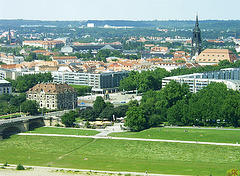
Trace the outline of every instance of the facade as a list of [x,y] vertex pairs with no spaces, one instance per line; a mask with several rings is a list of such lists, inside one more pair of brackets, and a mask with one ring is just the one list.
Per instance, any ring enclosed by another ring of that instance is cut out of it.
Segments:
[[233,52],[227,49],[206,49],[196,58],[196,62],[201,65],[210,65],[217,64],[221,61],[224,60],[228,60],[229,62],[233,62],[237,60],[237,58],[233,53]]
[[53,110],[56,109],[73,109],[77,107],[77,93],[75,89],[70,86],[66,84],[52,83],[48,83],[46,84],[38,84],[33,87],[26,92],[28,101],[29,100],[35,100],[39,103],[39,107]]
[[49,49],[58,48],[62,47],[64,44],[64,42],[62,41],[47,41],[35,40],[32,40],[28,41],[23,41],[22,45],[24,46],[25,45],[36,47],[41,47],[45,49]]
[[0,80],[0,94],[6,93],[11,94],[12,94],[12,87],[11,83],[5,80]]
[[157,53],[153,53],[148,51],[144,51],[142,52],[141,53],[141,59],[145,59],[143,60],[154,58],[155,58],[170,59],[174,57],[174,55],[172,54],[167,54]]
[[157,47],[152,47],[151,49],[151,53],[157,53],[164,54],[169,53],[169,51],[168,47],[159,47],[155,46]]
[[6,79],[9,78],[14,80],[19,76],[22,74],[19,72],[13,71],[9,69],[0,68],[0,80]]
[[61,83],[65,83],[69,84],[80,85],[91,86],[93,92],[105,92],[106,90],[111,91],[116,91],[116,89],[118,89],[120,82],[124,77],[127,77],[129,72],[127,71],[123,71],[121,72],[116,72],[96,73],[86,73],[66,72],[52,72],[53,80],[54,82]]
[[75,56],[51,56],[50,59],[51,57],[52,61],[57,61],[59,65],[60,64],[63,64],[67,62],[74,62],[78,60],[79,59]]
[[180,84],[185,83],[189,85],[189,88],[190,92],[196,93],[197,92],[212,82],[214,82],[223,83],[227,85],[227,88],[240,91],[240,68],[230,68],[226,69],[223,69],[219,71],[210,72],[202,73],[198,73],[186,75],[175,76],[163,78],[162,83],[162,87],[164,87],[172,80],[174,80]]
[[18,56],[7,54],[9,55],[2,53],[1,52],[1,56],[0,61],[7,64],[20,64],[24,62],[24,58],[22,56]]
[[191,56],[193,60],[201,53],[201,31],[199,27],[198,18],[198,14],[196,17],[196,21],[195,28],[193,30],[192,45]]

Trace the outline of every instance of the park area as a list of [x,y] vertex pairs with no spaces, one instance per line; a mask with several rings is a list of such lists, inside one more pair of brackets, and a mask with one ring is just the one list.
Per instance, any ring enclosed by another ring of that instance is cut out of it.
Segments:
[[[100,139],[73,137],[34,136],[25,136],[13,135],[6,139],[0,141],[0,163],[18,164],[20,163],[24,165],[33,166],[54,167],[76,169],[87,169],[91,170],[139,172],[144,173],[166,174],[187,175],[225,175],[228,170],[234,168],[239,168],[240,164],[240,146],[234,146],[207,145],[195,144],[190,144],[163,142],[141,141],[135,141],[108,139]],[[117,136],[121,134],[125,137],[130,137],[153,138],[162,139],[164,135],[158,137],[159,133],[173,133],[166,138],[171,140],[173,136],[179,140],[190,140],[194,138],[194,135],[198,135],[202,134],[204,137],[208,133],[215,136],[220,135],[220,139],[210,142],[226,142],[233,143],[235,140],[235,135],[239,140],[238,131],[228,130],[218,130],[200,129],[194,129],[195,133],[191,132],[191,129],[163,128],[153,128],[151,129],[136,133],[129,132],[125,133],[113,134]],[[41,127],[30,133],[53,134],[73,134],[85,135],[86,131],[90,136],[90,130],[70,129]],[[182,136],[182,134],[189,134],[183,138],[177,138],[177,136]],[[207,141],[213,139],[207,136],[203,141]],[[99,132],[93,131],[93,135]],[[71,130],[81,130],[79,132]],[[189,132],[184,132],[185,129]],[[227,134],[222,134],[222,131]]]
[[172,128],[174,127],[166,128],[162,127],[160,128],[152,128],[138,132],[127,132],[115,133],[111,133],[110,136],[115,137],[136,138],[158,139],[171,140],[191,141],[206,142],[227,143],[234,143],[232,144],[240,143],[240,129],[222,128],[196,128],[198,127],[192,128],[193,127],[185,128]]

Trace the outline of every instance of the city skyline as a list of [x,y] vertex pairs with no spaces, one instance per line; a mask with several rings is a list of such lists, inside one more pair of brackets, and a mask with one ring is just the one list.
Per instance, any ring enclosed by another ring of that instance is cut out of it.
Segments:
[[[238,9],[240,2],[236,0],[225,1],[209,0],[170,0],[172,2],[160,0],[143,0],[139,1],[135,0],[87,0],[73,0],[65,1],[61,0],[57,1],[49,0],[42,0],[41,3],[39,1],[23,0],[19,1],[15,0],[1,0],[0,19],[16,19],[39,20],[58,20],[62,21],[73,20],[141,20],[194,20],[197,12],[200,20],[214,19],[225,20],[239,20]],[[225,8],[231,5],[231,10]]]

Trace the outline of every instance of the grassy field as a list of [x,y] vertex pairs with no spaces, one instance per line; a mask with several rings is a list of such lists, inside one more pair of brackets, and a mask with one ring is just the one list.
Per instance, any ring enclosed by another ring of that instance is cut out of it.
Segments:
[[171,140],[194,141],[208,142],[227,143],[234,143],[239,142],[240,144],[240,131],[234,130],[223,130],[211,129],[191,128],[152,128],[139,132],[127,132],[115,133],[111,133],[110,136],[117,137],[138,138],[162,139]]
[[16,164],[20,163],[24,165],[48,166],[69,168],[98,170],[121,171],[129,171],[155,173],[171,174],[194,175],[204,175],[209,176],[210,174],[213,176],[226,175],[227,170],[234,168],[240,169],[240,148],[238,147],[221,146],[189,144],[158,142],[134,141],[130,141],[107,139],[76,138],[58,137],[34,136],[20,136],[14,135],[7,139],[0,141],[0,163],[5,163]]
[[76,129],[70,128],[65,128],[49,127],[39,127],[41,128],[36,128],[33,130],[25,132],[28,133],[32,133],[49,134],[56,134],[73,135],[86,135],[86,134],[90,136],[92,135],[96,135],[96,134],[100,133],[100,132],[93,130],[86,130],[80,129],[74,128]]
[[14,114],[9,115],[11,114],[0,116],[0,119],[9,118],[15,116],[19,116],[27,114],[25,113],[20,113],[22,114],[18,113],[12,113]]

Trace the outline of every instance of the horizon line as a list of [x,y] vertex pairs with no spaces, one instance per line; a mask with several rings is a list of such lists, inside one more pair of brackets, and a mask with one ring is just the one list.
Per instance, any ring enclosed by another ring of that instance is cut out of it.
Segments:
[[[57,19],[30,19],[14,18],[8,19],[0,18],[0,20],[21,20],[38,21],[136,21],[134,22],[141,21],[195,21],[195,19],[140,19],[136,20],[132,19],[74,19],[70,20],[70,19],[65,20],[61,19],[63,20]],[[201,19],[198,21],[240,21],[240,19]]]

